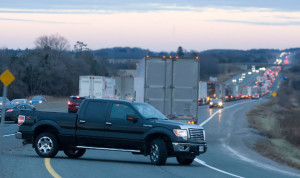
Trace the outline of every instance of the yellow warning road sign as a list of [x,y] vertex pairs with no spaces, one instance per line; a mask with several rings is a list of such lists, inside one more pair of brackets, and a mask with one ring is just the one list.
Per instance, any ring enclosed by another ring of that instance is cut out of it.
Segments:
[[7,69],[7,70],[0,75],[0,79],[2,82],[6,87],[10,85],[15,79],[14,75]]

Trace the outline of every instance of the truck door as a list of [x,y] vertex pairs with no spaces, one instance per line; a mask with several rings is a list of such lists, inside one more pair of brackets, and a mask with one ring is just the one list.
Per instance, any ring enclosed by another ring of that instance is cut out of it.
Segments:
[[[142,139],[143,141],[143,134],[146,132],[147,128],[143,127],[143,122],[142,118],[140,118],[135,110],[129,105],[122,103],[112,103],[110,113],[110,115],[106,121],[106,125],[107,131],[105,136],[106,138],[106,143],[110,146],[117,148],[132,149],[136,149],[141,148],[143,144]],[[127,120],[127,115],[133,115],[139,117],[138,121],[136,122],[131,121]]]
[[87,146],[100,147],[104,145],[105,145],[104,139],[105,133],[105,120],[107,116],[107,112],[109,103],[106,101],[102,101],[96,100],[98,101],[89,100],[80,111],[77,122],[77,145],[80,146]]

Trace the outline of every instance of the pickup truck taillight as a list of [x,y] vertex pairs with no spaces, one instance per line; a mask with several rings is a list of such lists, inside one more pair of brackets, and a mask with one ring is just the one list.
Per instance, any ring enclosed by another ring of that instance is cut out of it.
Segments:
[[19,115],[18,118],[18,125],[20,126],[25,120],[25,116],[23,115]]

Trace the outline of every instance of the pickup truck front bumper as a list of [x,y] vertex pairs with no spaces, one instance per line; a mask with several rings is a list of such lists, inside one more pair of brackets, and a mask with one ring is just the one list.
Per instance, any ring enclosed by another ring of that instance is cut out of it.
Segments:
[[197,155],[205,153],[207,149],[207,147],[206,143],[180,143],[174,142],[172,143],[173,147],[173,151],[176,153],[182,154],[181,153],[193,154]]

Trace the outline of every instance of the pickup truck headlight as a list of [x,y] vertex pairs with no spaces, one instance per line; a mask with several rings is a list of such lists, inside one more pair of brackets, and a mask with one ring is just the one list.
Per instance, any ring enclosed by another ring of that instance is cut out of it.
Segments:
[[206,137],[205,130],[203,130],[203,137],[205,141],[206,139]]
[[187,135],[188,137],[187,130],[183,129],[174,129],[173,131],[174,133],[177,137],[181,137],[186,140],[187,140]]

